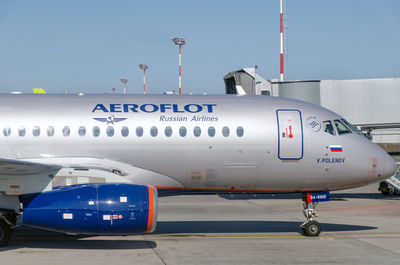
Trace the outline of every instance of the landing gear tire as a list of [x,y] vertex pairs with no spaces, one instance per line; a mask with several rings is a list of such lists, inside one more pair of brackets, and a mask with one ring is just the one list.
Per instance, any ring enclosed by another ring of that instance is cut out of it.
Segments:
[[316,211],[316,207],[319,201],[313,202],[309,197],[310,194],[305,193],[304,192],[302,196],[303,204],[303,213],[307,220],[301,225],[301,227],[302,231],[305,236],[315,237],[319,235],[321,231],[321,227],[320,223],[316,220],[317,216]]
[[304,235],[312,237],[320,236],[319,235],[321,231],[321,227],[320,223],[314,220],[311,220],[302,225],[302,227],[301,227],[304,234]]
[[0,247],[2,247],[6,245],[9,241],[11,236],[11,229],[10,225],[7,224],[4,220],[0,220]]

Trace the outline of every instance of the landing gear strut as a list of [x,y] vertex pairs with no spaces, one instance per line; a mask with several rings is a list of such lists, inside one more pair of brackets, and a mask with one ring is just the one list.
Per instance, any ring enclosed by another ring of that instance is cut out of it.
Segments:
[[302,224],[301,227],[303,234],[307,236],[314,237],[319,235],[321,231],[321,226],[319,222],[314,219],[317,217],[316,211],[315,209],[318,203],[318,201],[313,201],[312,196],[310,193],[303,193],[302,197],[303,203],[303,212],[307,220],[307,221]]

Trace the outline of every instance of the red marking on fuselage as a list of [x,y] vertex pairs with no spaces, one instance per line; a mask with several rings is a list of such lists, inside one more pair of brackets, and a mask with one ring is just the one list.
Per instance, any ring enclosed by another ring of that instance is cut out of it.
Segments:
[[292,130],[292,126],[289,126],[289,136],[287,137],[292,138],[293,138]]
[[311,193],[307,193],[307,203],[312,203],[312,197]]

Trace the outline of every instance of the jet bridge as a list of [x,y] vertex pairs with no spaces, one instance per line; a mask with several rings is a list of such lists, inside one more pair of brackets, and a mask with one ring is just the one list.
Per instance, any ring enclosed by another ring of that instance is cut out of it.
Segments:
[[266,96],[272,95],[272,86],[270,81],[266,80],[256,72],[256,68],[245,68],[232,72],[230,72],[224,76],[225,90],[226,94],[251,95],[268,95]]

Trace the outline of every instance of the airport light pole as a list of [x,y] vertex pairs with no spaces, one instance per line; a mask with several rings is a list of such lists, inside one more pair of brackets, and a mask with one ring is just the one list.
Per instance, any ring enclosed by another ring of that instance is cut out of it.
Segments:
[[126,94],[126,88],[127,88],[126,84],[128,81],[128,79],[121,78],[120,80],[123,84],[124,90],[124,94]]
[[254,93],[258,93],[256,91],[257,86],[256,88],[257,84],[257,77],[256,79],[257,75],[257,71],[258,67],[256,64],[254,67],[255,74],[254,72]]
[[287,1],[285,0],[280,0],[280,81],[285,81],[287,78],[287,73],[286,73],[288,69],[287,63],[287,27],[288,29],[287,20],[287,13],[286,9],[287,5]]
[[143,70],[143,93],[146,94],[146,70],[148,69],[148,65],[146,64],[139,64],[139,68]]
[[179,94],[181,94],[182,82],[182,74],[181,76],[182,70],[182,62],[181,53],[182,45],[186,44],[184,43],[186,42],[184,37],[173,37],[175,38],[171,38],[171,39],[175,44],[179,46]]

